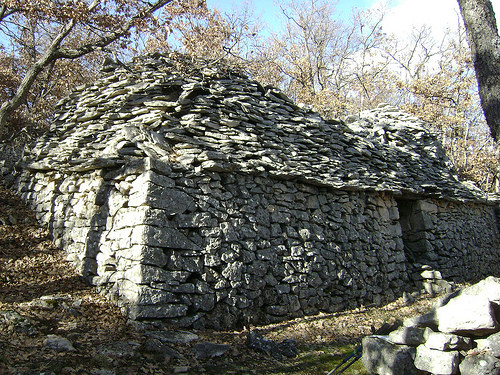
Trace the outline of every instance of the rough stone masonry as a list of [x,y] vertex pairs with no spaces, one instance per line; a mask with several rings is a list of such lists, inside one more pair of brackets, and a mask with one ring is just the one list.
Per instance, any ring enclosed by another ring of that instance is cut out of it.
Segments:
[[163,319],[177,326],[226,328],[249,323],[268,323],[325,311],[329,312],[392,299],[408,287],[415,263],[430,265],[449,280],[472,279],[499,274],[499,232],[494,211],[495,202],[475,187],[458,181],[435,136],[427,131],[423,122],[388,105],[364,112],[346,122],[324,119],[307,107],[297,105],[275,88],[265,87],[222,62],[215,63],[175,56],[152,55],[137,58],[128,65],[104,65],[102,77],[90,86],[80,87],[60,102],[52,127],[24,157],[19,165],[14,187],[36,212],[39,220],[49,226],[56,242],[89,281],[123,308],[131,318],[139,320]]

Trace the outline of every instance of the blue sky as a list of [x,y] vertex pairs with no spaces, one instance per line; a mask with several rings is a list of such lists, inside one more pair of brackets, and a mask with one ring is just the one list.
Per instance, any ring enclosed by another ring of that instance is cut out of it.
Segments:
[[[279,1],[271,0],[249,0],[251,6],[254,10],[256,16],[260,17],[263,22],[271,29],[274,29],[273,25],[277,26],[277,19],[280,13]],[[336,9],[342,17],[348,17],[351,15],[351,11],[354,7],[362,9],[367,8],[376,2],[376,0],[338,0],[336,3]],[[237,8],[243,1],[233,0],[207,0],[208,8],[216,8],[224,12],[231,12],[232,9]]]
[[[387,11],[385,19],[382,26],[386,32],[400,36],[403,36],[411,31],[412,26],[419,27],[423,24],[431,26],[435,35],[435,39],[439,40],[446,28],[456,29],[457,24],[461,19],[458,11],[457,0],[337,0],[335,3],[340,16],[347,18],[351,15],[351,11],[353,7],[364,9],[380,6],[382,4],[387,4]],[[279,6],[276,4],[281,2],[277,0],[248,0],[256,15],[269,27],[271,31],[275,31],[279,29],[277,20],[280,13]],[[243,0],[207,0],[207,4],[211,8],[215,7],[224,12],[229,12],[243,2]],[[492,0],[493,7],[498,11],[496,16],[500,15],[500,0]],[[288,1],[281,1],[284,3]]]
[[[376,1],[374,0],[339,0],[336,7],[340,12],[348,14],[353,7],[364,8],[368,7]],[[208,6],[211,7],[216,7],[222,10],[231,10],[232,7],[241,3],[241,1],[233,0],[207,0]],[[252,0],[254,7],[257,11],[265,11],[274,10],[278,10],[278,7],[273,0]]]

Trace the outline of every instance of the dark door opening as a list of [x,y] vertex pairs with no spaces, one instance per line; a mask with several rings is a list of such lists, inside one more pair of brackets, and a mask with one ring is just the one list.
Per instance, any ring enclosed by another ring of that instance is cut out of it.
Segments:
[[400,223],[402,231],[402,238],[404,246],[405,255],[409,261],[416,262],[421,261],[427,257],[428,253],[432,251],[429,247],[428,235],[427,231],[430,223],[427,216],[420,209],[417,200],[401,199],[396,201],[400,217]]

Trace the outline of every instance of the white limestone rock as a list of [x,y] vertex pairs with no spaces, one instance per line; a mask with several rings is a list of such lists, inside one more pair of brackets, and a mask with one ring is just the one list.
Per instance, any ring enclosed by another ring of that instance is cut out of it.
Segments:
[[363,352],[362,357],[362,361],[364,366],[367,371],[373,374],[394,375],[418,375],[420,373],[413,363],[415,356],[415,348],[402,345],[396,345],[389,341],[387,336],[376,336],[374,335],[363,338],[362,343]]
[[496,358],[489,353],[486,352],[473,355],[469,355],[461,362],[459,367],[461,375],[500,375],[500,360]]
[[76,351],[75,347],[74,349],[72,342],[67,339],[63,337],[56,335],[50,334],[52,335],[47,335],[46,339],[44,341],[44,346],[50,349],[61,352]]
[[462,295],[471,295],[482,296],[495,304],[500,305],[500,278],[490,276],[473,285],[463,289],[460,293]]
[[424,345],[419,345],[416,350],[416,354],[414,364],[416,368],[433,374],[448,375],[455,374],[457,373],[460,360],[460,355],[458,351],[453,351],[447,352],[431,349]]
[[481,336],[498,331],[498,324],[495,317],[495,314],[490,301],[485,297],[478,295],[460,295],[451,299],[447,304],[436,309],[436,314],[439,324],[439,331],[448,333],[465,334],[476,336]]
[[425,346],[431,349],[443,351],[456,350],[466,350],[471,348],[472,341],[469,337],[465,337],[447,333],[439,332],[435,332],[428,328],[427,327],[425,334]]
[[500,332],[491,335],[484,339],[476,339],[475,341],[477,345],[477,349],[487,351],[497,358],[500,358]]
[[389,340],[395,344],[399,344],[411,346],[417,346],[425,342],[425,336],[424,338],[425,331],[423,328],[411,327],[407,327],[403,326],[392,332],[388,335]]

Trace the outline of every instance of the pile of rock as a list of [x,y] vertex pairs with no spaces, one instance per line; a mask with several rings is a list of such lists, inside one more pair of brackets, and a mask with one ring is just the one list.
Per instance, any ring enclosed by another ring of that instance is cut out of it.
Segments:
[[242,72],[224,62],[216,64],[179,56],[148,55],[135,58],[127,67],[120,65],[105,65],[103,77],[90,86],[77,87],[71,95],[61,100],[51,129],[33,148],[25,160],[29,169],[40,171],[55,169],[74,172],[81,172],[114,166],[128,159],[149,157],[191,168],[220,172],[242,171],[253,174],[267,172],[271,177],[302,180],[312,184],[340,189],[402,192],[450,198],[454,200],[486,200],[486,195],[478,189],[459,182],[436,136],[427,130],[424,122],[387,104],[352,117],[347,125],[338,120],[326,120],[306,106],[297,105],[277,89],[251,80]]
[[363,362],[367,370],[374,374],[394,375],[405,374],[452,374],[473,375],[500,374],[500,326],[499,322],[500,292],[500,278],[489,277],[476,284],[449,295],[443,299],[428,313],[405,321],[401,327],[385,336],[369,336],[363,339]]
[[16,163],[22,158],[23,152],[23,145],[18,142],[14,142],[8,143],[4,142],[0,142],[0,177],[7,178],[11,179],[10,175]]
[[451,293],[454,285],[443,278],[441,272],[432,268],[431,266],[425,265],[415,264],[415,271],[412,278],[416,283],[417,287],[421,287],[424,292],[431,296],[438,295],[444,293]]

